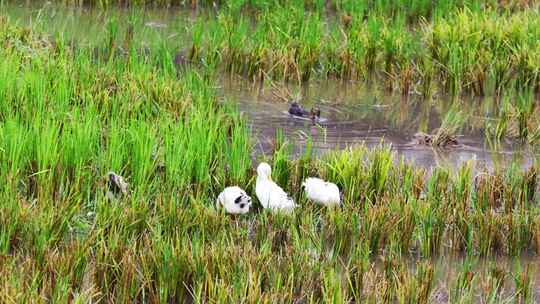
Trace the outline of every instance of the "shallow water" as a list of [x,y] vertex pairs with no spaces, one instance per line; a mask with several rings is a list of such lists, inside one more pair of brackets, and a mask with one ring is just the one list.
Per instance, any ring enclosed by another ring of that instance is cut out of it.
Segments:
[[[486,121],[490,119],[489,101],[476,102],[472,100],[463,102],[463,111],[467,117],[463,128],[458,137],[459,146],[445,149],[436,149],[428,146],[415,144],[412,137],[417,131],[431,132],[440,126],[445,114],[451,105],[452,101],[440,98],[427,102],[416,96],[403,97],[383,94],[376,86],[357,83],[342,83],[338,81],[329,81],[314,83],[303,87],[280,85],[264,88],[238,77],[225,77],[222,81],[221,88],[223,96],[227,99],[237,102],[240,110],[248,117],[252,131],[256,138],[256,151],[265,154],[272,150],[277,131],[281,130],[288,142],[293,144],[295,156],[303,154],[309,139],[312,140],[313,151],[317,156],[332,150],[359,144],[372,148],[385,144],[390,145],[397,155],[414,164],[428,168],[445,165],[456,168],[468,161],[473,161],[477,168],[491,168],[508,165],[515,162],[526,168],[533,164],[535,155],[529,146],[509,141],[490,146],[485,138],[483,129]],[[307,110],[316,105],[321,109],[321,121],[314,123],[307,119],[299,119],[287,113],[289,102],[280,97],[287,90],[292,96],[303,95],[301,103]]]

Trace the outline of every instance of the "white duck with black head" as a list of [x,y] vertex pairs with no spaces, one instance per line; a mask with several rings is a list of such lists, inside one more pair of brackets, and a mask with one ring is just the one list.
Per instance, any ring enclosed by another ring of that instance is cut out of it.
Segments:
[[295,207],[299,207],[289,195],[271,179],[271,166],[263,161],[257,168],[256,191],[256,195],[263,208],[273,210],[292,211]]
[[248,213],[252,203],[251,197],[246,194],[246,192],[237,186],[232,186],[224,189],[219,195],[216,202],[217,206],[224,208],[225,212],[229,214],[244,214]]

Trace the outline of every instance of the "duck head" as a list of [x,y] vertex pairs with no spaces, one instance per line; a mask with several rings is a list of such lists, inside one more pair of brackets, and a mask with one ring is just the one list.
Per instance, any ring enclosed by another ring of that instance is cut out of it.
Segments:
[[262,163],[260,163],[257,168],[257,172],[258,178],[269,180],[271,180],[271,168],[269,164],[264,162]]
[[318,120],[320,117],[320,109],[319,107],[315,107],[311,109],[310,114],[310,118],[313,120]]
[[248,211],[252,203],[251,198],[247,195],[242,193],[242,194],[237,197],[234,202],[240,209],[248,208],[247,209]]
[[300,106],[297,101],[293,101],[290,106],[288,112],[293,115],[297,115],[300,116],[303,114],[303,110]]

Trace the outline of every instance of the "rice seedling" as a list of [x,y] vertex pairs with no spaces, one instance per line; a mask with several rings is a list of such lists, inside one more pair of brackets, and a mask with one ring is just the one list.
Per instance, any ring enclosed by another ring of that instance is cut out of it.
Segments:
[[[391,19],[376,10],[358,20],[346,22],[346,26],[335,24],[329,19],[330,26],[324,28],[320,12],[308,10],[305,6],[279,6],[263,9],[255,16],[251,25],[243,17],[237,18],[233,13],[221,11],[216,19],[200,21],[193,36],[193,48],[200,59],[206,62],[220,62],[228,70],[259,79],[268,77],[302,82],[318,76],[334,76],[366,79],[369,71],[379,70],[378,75],[387,80],[387,87],[393,89],[395,85],[405,95],[412,91],[417,80],[424,86],[423,93],[429,93],[436,78],[441,87],[456,94],[465,91],[479,96],[502,93],[504,89],[535,87],[536,72],[525,72],[519,50],[532,48],[528,39],[522,38],[522,29],[534,26],[537,19],[533,13],[518,12],[510,15],[500,15],[493,11],[481,14],[473,10],[462,10],[452,11],[444,17],[438,17],[428,22],[420,22],[418,30],[411,29],[401,14],[397,14]],[[519,70],[527,74],[519,80],[515,74],[505,74],[507,70]],[[504,41],[511,41],[510,45]]]
[[460,129],[466,119],[462,116],[464,115],[458,111],[457,108],[452,108],[448,110],[440,128],[438,128],[432,139],[432,144],[437,147],[444,147],[455,144],[457,142],[456,137],[457,133]]
[[429,303],[429,295],[430,295],[433,283],[433,278],[434,274],[433,267],[429,262],[418,264],[416,276],[412,276],[407,272],[399,273],[400,277],[398,280],[396,289],[397,293],[397,299],[398,303]]
[[517,269],[514,275],[514,279],[516,292],[516,303],[528,303],[532,302],[531,287],[531,276],[528,264],[523,270],[521,265],[517,262]]
[[490,303],[497,303],[497,301],[501,301],[501,291],[503,290],[505,282],[505,278],[507,275],[505,269],[493,263],[494,264],[489,265],[487,270],[486,277],[487,277],[483,293],[485,296],[485,302]]

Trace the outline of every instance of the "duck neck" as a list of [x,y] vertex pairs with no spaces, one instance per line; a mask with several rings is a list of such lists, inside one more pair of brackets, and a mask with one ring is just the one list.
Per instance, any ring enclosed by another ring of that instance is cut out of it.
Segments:
[[269,180],[267,177],[261,176],[257,176],[256,183],[265,182]]

